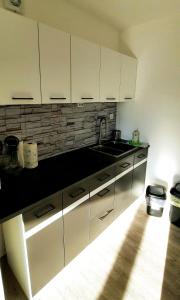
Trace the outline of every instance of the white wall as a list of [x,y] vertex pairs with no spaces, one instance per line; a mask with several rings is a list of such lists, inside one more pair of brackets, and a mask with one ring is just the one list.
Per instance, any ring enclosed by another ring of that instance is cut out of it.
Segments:
[[132,131],[137,128],[140,130],[141,140],[149,142],[150,146],[149,154],[148,177],[150,182],[164,183],[170,186],[176,175],[175,180],[180,179],[180,25],[180,15],[177,15],[172,18],[149,22],[143,25],[134,27],[124,32],[121,36],[122,41],[127,45],[138,59],[139,63],[138,65],[136,102],[129,104],[119,104],[117,124],[119,129],[122,129],[123,136],[130,139],[132,135]]
[[[92,41],[117,50],[119,49],[119,34],[118,30],[102,22],[97,18],[78,8],[71,4],[66,0],[23,0],[24,6],[24,15],[28,17],[45,23],[52,26],[82,37]],[[3,6],[3,0],[0,0],[0,6]]]

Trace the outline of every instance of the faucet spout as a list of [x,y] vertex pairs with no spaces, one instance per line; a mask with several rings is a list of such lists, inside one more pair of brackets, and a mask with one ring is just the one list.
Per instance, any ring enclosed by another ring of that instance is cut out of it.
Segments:
[[[105,116],[101,117],[100,118],[99,133],[99,137],[98,142],[99,146],[102,142],[102,138],[106,136],[107,125],[107,121]],[[105,126],[104,134],[103,132],[103,123]]]

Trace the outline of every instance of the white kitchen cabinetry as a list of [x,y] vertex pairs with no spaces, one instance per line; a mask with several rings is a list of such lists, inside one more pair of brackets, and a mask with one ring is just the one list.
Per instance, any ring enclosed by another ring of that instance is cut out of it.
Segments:
[[38,39],[38,32],[37,23],[31,20],[7,11],[3,9],[0,9],[0,105],[7,105],[41,103],[40,84],[39,62]]
[[125,101],[133,100],[135,97],[136,80],[137,72],[137,60],[134,58],[124,55],[121,54],[121,63],[122,61],[121,70],[121,75],[120,94],[120,98],[119,100],[124,102]]
[[70,34],[61,31],[45,25],[40,23],[39,26],[39,36],[40,58],[41,79],[42,99],[42,103],[70,103]]
[[43,200],[42,204],[30,210],[22,215],[19,215],[11,219],[3,224],[3,228],[6,248],[8,258],[8,262],[20,285],[29,300],[31,300],[47,283],[57,275],[64,266],[64,253],[63,230],[62,207],[62,200],[61,193],[57,192]]
[[99,102],[99,83],[100,61],[100,47],[97,45],[88,41],[72,36],[71,39],[71,84],[72,84],[71,88],[71,92],[72,102]]
[[103,102],[115,102],[119,101],[120,78],[121,62],[121,57],[120,53],[117,52],[107,48],[101,47],[101,59],[100,80],[100,100]]

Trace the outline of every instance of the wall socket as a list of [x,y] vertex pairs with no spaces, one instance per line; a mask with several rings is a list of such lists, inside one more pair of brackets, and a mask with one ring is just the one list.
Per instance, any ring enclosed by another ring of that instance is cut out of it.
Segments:
[[111,120],[115,119],[114,118],[114,114],[112,113],[110,113],[109,118]]

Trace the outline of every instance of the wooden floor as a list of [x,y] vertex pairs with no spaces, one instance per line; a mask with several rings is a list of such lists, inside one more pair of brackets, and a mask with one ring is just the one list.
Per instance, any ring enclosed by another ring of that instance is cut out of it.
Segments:
[[[96,240],[47,285],[35,298],[37,300],[117,300],[121,299],[130,300],[180,300],[180,229],[173,225],[170,225],[168,217],[168,210],[165,211],[162,218],[148,216],[145,211],[145,205],[137,201],[124,213]],[[6,293],[6,300],[24,300],[26,299],[18,286],[4,260],[3,265],[3,269]]]

